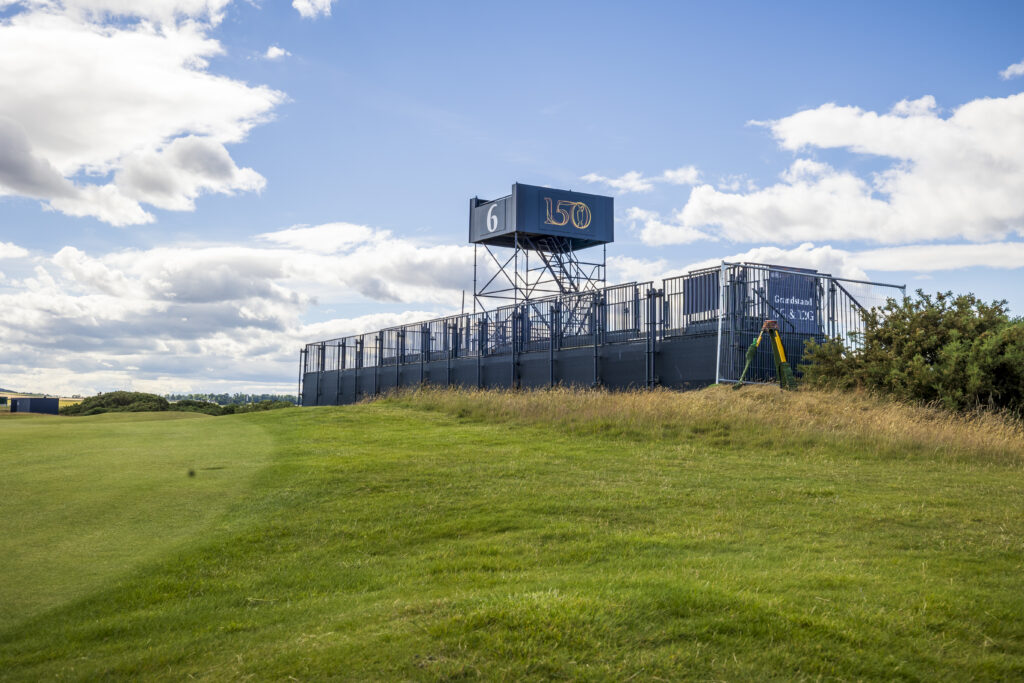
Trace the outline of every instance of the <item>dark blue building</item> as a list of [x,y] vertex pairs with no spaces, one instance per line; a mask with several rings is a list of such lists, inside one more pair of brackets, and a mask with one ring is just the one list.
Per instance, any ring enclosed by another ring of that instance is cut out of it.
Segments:
[[59,414],[59,398],[20,397],[18,398],[11,398],[11,412],[31,413],[50,414],[55,415]]

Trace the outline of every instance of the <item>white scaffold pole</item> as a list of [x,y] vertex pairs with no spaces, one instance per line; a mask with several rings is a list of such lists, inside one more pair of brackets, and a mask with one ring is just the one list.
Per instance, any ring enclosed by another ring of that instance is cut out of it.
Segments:
[[720,273],[718,319],[716,358],[716,373],[715,384],[720,383],[720,366],[721,354],[722,332],[722,322],[724,315],[724,286],[726,274],[726,263],[722,260]]

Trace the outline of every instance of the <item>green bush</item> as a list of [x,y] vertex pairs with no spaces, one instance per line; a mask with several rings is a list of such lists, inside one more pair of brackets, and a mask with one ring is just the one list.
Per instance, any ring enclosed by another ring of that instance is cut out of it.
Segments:
[[1024,321],[1011,321],[1007,313],[1005,301],[982,302],[972,294],[954,296],[950,291],[929,296],[918,289],[916,298],[890,299],[885,306],[862,312],[865,329],[862,338],[846,341],[835,339],[819,344],[809,341],[805,350],[802,368],[805,382],[813,386],[845,389],[859,387],[883,392],[904,400],[939,404],[950,409],[961,410],[985,407],[1005,408],[1018,412],[1024,409]]
[[255,412],[294,407],[294,404],[288,401],[276,400],[266,400],[247,404],[235,404],[223,406],[223,414],[231,414]]
[[86,416],[110,412],[143,412],[166,411],[195,412],[214,416],[261,411],[293,407],[293,403],[280,400],[263,400],[255,403],[223,406],[202,400],[184,399],[170,404],[165,398],[153,394],[138,392],[115,391],[90,397],[78,404],[66,406],[60,409],[61,414],[66,415]]
[[77,404],[65,406],[60,409],[60,413],[66,415],[92,415],[107,412],[146,412],[167,411],[170,405],[167,400],[157,395],[140,392],[114,391],[90,397]]
[[215,403],[205,401],[189,399],[184,399],[171,403],[169,409],[173,411],[188,412],[196,412],[216,416],[224,414],[223,408]]

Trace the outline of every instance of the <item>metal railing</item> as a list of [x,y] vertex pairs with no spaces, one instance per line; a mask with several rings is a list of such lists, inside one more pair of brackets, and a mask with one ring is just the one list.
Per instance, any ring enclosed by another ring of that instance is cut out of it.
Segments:
[[[807,340],[841,339],[850,347],[861,345],[864,328],[862,311],[883,306],[888,298],[902,298],[906,290],[900,286],[839,278],[809,270],[744,263],[740,264],[723,264],[718,270],[720,293],[726,311],[714,321],[719,339],[718,381],[737,381],[745,364],[747,351],[760,332],[765,320],[777,320],[785,352],[795,370]],[[745,381],[770,382],[778,379],[768,343],[757,348]]]
[[664,280],[664,335],[668,337],[717,330],[720,290],[720,268],[704,269]]
[[[309,373],[428,363],[448,359],[564,349],[648,340],[648,356],[653,356],[657,342],[687,335],[716,335],[718,339],[717,381],[738,381],[748,349],[766,319],[777,320],[787,355],[798,361],[806,339],[840,338],[853,347],[859,344],[863,330],[862,310],[883,306],[887,298],[903,298],[905,287],[839,278],[813,271],[749,263],[726,263],[664,280],[657,290],[653,282],[627,283],[589,292],[541,298],[472,314],[460,314],[307,344],[301,353],[300,380]],[[751,381],[773,381],[775,368],[766,344],[757,353],[747,377]]]

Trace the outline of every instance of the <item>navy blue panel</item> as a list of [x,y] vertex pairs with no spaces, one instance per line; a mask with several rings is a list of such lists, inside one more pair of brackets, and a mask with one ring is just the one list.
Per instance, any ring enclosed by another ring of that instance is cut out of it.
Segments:
[[469,242],[494,242],[498,238],[504,238],[508,239],[515,228],[512,212],[514,206],[510,195],[491,201],[483,202],[475,199],[470,202],[470,225]]
[[[497,355],[479,358],[480,385],[486,388],[509,388],[515,385],[524,388],[549,386],[552,371],[555,385],[589,387],[595,382],[593,347],[555,350],[553,362],[547,352],[531,352],[518,355],[514,373],[510,355]],[[709,334],[675,337],[658,342],[653,379],[657,385],[675,388],[694,388],[715,382],[716,335]],[[318,397],[316,373],[307,373],[304,384],[304,405],[323,405],[348,404],[394,388],[396,377],[394,366],[342,371],[340,389],[336,372],[323,373]],[[598,383],[614,390],[646,386],[647,377],[645,369],[646,339],[633,342],[600,346],[597,369]],[[460,358],[451,360],[450,371],[447,361],[434,361],[424,365],[424,382],[436,386],[452,386],[475,387],[477,382],[478,358]],[[399,368],[397,386],[414,387],[420,385],[420,369],[418,363]],[[787,343],[787,355],[793,349],[794,359],[798,357],[800,337],[794,337],[792,345]]]
[[344,371],[341,375],[341,389],[337,404],[342,405],[356,402],[358,399],[356,392],[356,373],[353,371]]
[[530,240],[546,242],[543,247],[552,251],[554,245],[579,249],[612,242],[614,238],[614,203],[611,197],[519,184],[514,184],[511,195],[490,201],[470,199],[469,242],[506,247],[515,246],[517,236],[521,244]]
[[319,390],[319,398],[316,405],[334,405],[337,403],[338,389],[338,384],[340,376],[340,371],[328,371],[321,374]]
[[315,372],[309,372],[303,374],[303,379],[301,403],[304,406],[313,406],[318,405],[317,400],[317,383],[319,379],[319,373]]
[[720,295],[719,284],[720,270],[716,270],[697,275],[688,277],[683,282],[683,313],[688,316],[709,311],[718,311]]
[[655,373],[658,385],[681,389],[708,385],[715,382],[715,370],[717,337],[711,334],[676,337],[659,342],[657,356],[655,362]]
[[522,353],[519,357],[517,372],[518,383],[521,388],[539,388],[551,386],[551,363],[549,354],[545,352]]
[[515,206],[516,229],[520,232],[537,235],[554,235],[589,241],[595,244],[608,243],[614,240],[614,216],[613,199],[610,197],[521,184],[512,186]]
[[[819,332],[820,322],[818,314],[820,307],[819,297],[816,277],[795,273],[770,271],[768,282],[768,297],[772,312],[781,317],[780,321],[780,329],[784,332],[815,334]],[[789,321],[784,325],[783,320]]]
[[11,412],[21,412],[59,415],[59,399],[53,398],[30,397],[28,398],[22,398],[12,399]]
[[453,384],[469,388],[475,388],[477,384],[477,358],[463,358],[453,361],[452,374],[452,380]]
[[645,387],[648,379],[645,372],[646,344],[642,343],[608,345],[600,347],[601,354],[599,368],[601,385],[611,389],[628,389]]

